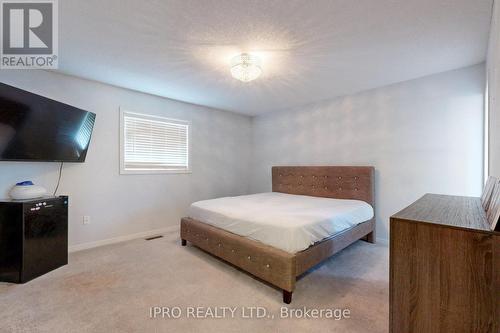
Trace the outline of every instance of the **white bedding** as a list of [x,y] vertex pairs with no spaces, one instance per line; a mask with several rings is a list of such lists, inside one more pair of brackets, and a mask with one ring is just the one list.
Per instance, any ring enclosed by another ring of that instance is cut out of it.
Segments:
[[374,213],[372,206],[365,202],[356,200],[333,199],[271,192],[201,201],[193,203],[189,209],[189,217],[239,235],[250,238],[291,253],[295,253],[306,249],[314,243],[372,218]]

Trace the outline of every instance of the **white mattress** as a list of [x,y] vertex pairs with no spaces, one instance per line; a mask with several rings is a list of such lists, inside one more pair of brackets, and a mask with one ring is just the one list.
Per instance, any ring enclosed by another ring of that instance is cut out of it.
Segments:
[[372,218],[374,213],[373,208],[367,203],[362,201],[313,197],[272,192],[232,197],[227,197],[196,202],[189,207],[189,217],[225,230],[238,235],[250,238],[291,253],[295,253],[307,249],[310,245]]

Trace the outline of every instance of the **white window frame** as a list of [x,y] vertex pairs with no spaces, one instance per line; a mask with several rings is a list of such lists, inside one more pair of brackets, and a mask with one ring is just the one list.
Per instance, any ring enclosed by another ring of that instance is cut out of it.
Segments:
[[485,90],[484,103],[484,148],[483,152],[484,156],[483,163],[484,163],[483,174],[483,185],[485,184],[489,176],[490,150],[490,138],[489,129],[490,123],[489,125],[490,119],[489,121],[490,115],[490,90],[488,76],[487,74],[486,86]]
[[[158,116],[149,114],[139,113],[120,108],[120,174],[124,175],[141,174],[185,174],[192,173],[191,164],[192,159],[191,157],[192,151],[191,142],[192,142],[191,138],[192,126],[190,121],[176,119]],[[125,169],[125,121],[124,119],[126,115],[137,116],[143,118],[163,121],[171,123],[187,125],[188,129],[187,141],[188,155],[188,165],[187,169]]]

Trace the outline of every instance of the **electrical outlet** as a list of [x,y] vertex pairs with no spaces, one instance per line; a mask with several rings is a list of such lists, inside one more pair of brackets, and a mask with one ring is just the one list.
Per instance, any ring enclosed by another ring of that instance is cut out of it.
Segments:
[[90,216],[84,216],[83,219],[83,224],[86,225],[90,224],[91,220]]

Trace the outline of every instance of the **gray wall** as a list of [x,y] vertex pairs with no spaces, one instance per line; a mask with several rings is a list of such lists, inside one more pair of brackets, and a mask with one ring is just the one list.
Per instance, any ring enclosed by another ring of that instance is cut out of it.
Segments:
[[468,68],[435,75],[296,109],[291,112],[282,112],[260,116],[253,120],[253,139],[251,192],[269,191],[271,187],[270,168],[274,165],[373,165],[376,169],[377,230],[379,238],[388,239],[388,221],[390,216],[427,192],[461,195],[479,195],[482,187],[483,148],[483,103],[485,68],[483,64]]
[[[43,71],[1,71],[0,81],[96,113],[97,119],[87,160],[84,164],[65,164],[59,193],[70,195],[70,245],[92,242],[178,225],[180,217],[184,215],[189,204],[198,200],[246,193],[248,189],[248,171],[251,131],[251,118],[204,107],[187,104],[81,79]],[[119,175],[119,106],[135,112],[153,114],[192,121],[192,174],[130,175]],[[0,197],[6,197],[11,185],[22,180],[32,180],[53,192],[57,179],[58,163],[28,163],[0,162]],[[91,225],[82,225],[83,215],[91,215]]]

